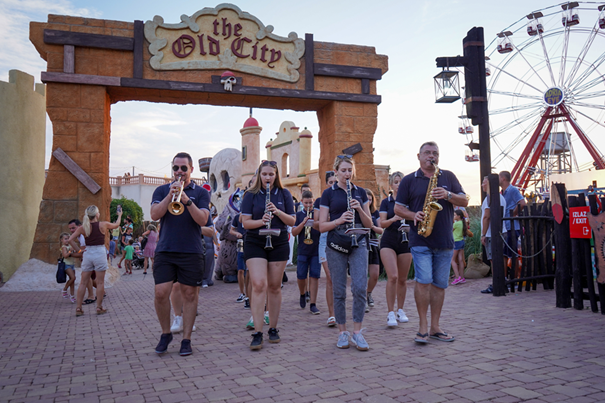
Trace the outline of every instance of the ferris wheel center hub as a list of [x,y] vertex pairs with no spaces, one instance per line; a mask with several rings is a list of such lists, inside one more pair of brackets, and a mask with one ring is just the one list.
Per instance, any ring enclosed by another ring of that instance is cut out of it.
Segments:
[[563,90],[557,87],[552,87],[545,92],[543,98],[545,103],[550,106],[557,106],[562,103],[564,99],[564,95]]

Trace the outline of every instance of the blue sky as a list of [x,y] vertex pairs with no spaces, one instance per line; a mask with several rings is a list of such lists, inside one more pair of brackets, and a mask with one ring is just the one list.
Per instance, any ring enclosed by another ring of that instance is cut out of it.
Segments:
[[[435,66],[435,57],[462,54],[462,39],[472,26],[484,26],[487,41],[491,41],[495,34],[532,12],[558,3],[536,0],[499,2],[474,0],[460,1],[381,1],[376,3],[357,1],[239,1],[234,4],[275,28],[274,33],[285,36],[293,30],[301,37],[312,32],[316,41],[334,42],[374,46],[377,52],[389,56],[389,70],[378,84],[378,92],[382,97],[374,143],[376,162],[407,173],[417,168],[416,151],[422,141],[435,140],[441,147],[441,168],[455,171],[465,188],[472,196],[471,204],[479,204],[479,164],[464,162],[466,139],[457,133],[458,117],[461,112],[461,103],[435,105],[432,78],[439,71]],[[112,105],[111,175],[132,171],[161,176],[168,174],[168,163],[173,154],[182,150],[190,151],[195,159],[213,155],[224,147],[240,148],[239,130],[249,114],[246,108],[199,106],[182,106],[136,102]],[[46,21],[48,13],[76,15],[127,21],[151,19],[160,14],[166,22],[180,22],[180,14],[191,15],[202,8],[215,6],[220,3],[134,1],[0,0],[0,36],[4,39],[0,54],[0,80],[7,80],[9,69],[19,69],[35,76],[37,82],[46,65],[28,40],[28,22]],[[260,136],[262,145],[271,138],[284,120],[294,121],[300,128],[307,127],[316,137],[319,129],[315,113],[255,109],[254,115],[264,129]],[[51,154],[51,127],[47,131],[47,155]],[[319,157],[319,144],[313,150],[314,167]]]

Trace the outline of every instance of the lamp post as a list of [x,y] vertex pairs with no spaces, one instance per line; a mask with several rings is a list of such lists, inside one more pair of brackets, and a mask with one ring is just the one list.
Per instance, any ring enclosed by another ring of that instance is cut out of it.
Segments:
[[[503,244],[500,236],[502,227],[497,175],[491,175],[491,160],[487,95],[484,36],[483,27],[473,27],[463,40],[463,48],[464,56],[446,57],[440,57],[436,59],[437,67],[445,69],[451,67],[464,67],[465,77],[465,102],[467,113],[473,124],[479,127],[480,175],[480,184],[484,177],[488,176],[490,183],[490,192],[494,197],[490,197],[492,248],[492,255],[496,257],[492,262],[494,296],[504,296],[506,287],[504,271],[503,250]],[[481,200],[485,199],[486,195],[482,189]]]

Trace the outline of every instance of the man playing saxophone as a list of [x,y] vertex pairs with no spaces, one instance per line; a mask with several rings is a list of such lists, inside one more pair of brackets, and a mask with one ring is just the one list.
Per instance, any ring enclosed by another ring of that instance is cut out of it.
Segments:
[[[467,197],[458,180],[452,172],[438,168],[439,160],[439,147],[433,141],[422,144],[417,155],[420,165],[417,171],[404,177],[399,187],[395,208],[395,214],[413,223],[409,235],[409,243],[414,263],[416,282],[414,294],[419,316],[419,330],[414,340],[418,343],[425,344],[429,338],[449,342],[454,341],[454,337],[441,330],[439,322],[445,294],[449,279],[450,266],[454,244],[452,232],[454,205],[466,207],[468,203]],[[428,209],[426,205],[435,201],[443,208],[435,215],[427,216]],[[431,309],[431,321],[429,330],[427,315],[429,305]],[[427,237],[419,235],[423,230],[432,227]]]

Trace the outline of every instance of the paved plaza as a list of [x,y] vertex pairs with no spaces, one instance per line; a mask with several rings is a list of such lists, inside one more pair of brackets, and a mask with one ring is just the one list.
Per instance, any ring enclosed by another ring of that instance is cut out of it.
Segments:
[[[325,282],[321,279],[318,306],[323,312],[317,317],[300,308],[295,272],[288,272],[290,281],[284,285],[282,310],[279,324],[281,344],[269,344],[266,340],[262,351],[249,351],[250,333],[244,327],[251,314],[235,301],[238,294],[238,285],[218,282],[212,287],[201,290],[197,328],[192,337],[193,355],[185,358],[178,355],[181,337],[177,335],[164,356],[157,356],[154,352],[160,333],[153,305],[153,278],[136,270],[133,276],[124,278],[107,291],[108,314],[97,316],[93,305],[84,306],[85,316],[75,317],[75,306],[60,296],[59,286],[56,292],[0,292],[0,402],[54,401],[93,402],[180,402],[184,401],[277,402],[353,401],[374,402],[547,402],[568,401],[576,403],[605,401],[605,316],[591,312],[555,308],[555,292],[541,290],[518,293],[498,298],[480,293],[492,279],[472,280],[447,290],[441,328],[457,337],[453,344],[433,340],[427,345],[416,345],[412,339],[417,331],[418,319],[413,297],[413,281],[409,285],[405,309],[411,321],[392,329],[386,327],[385,281],[380,281],[373,294],[376,304],[364,322],[370,351],[340,350],[336,348],[338,330],[326,327]],[[350,320],[350,293],[348,307]]]

